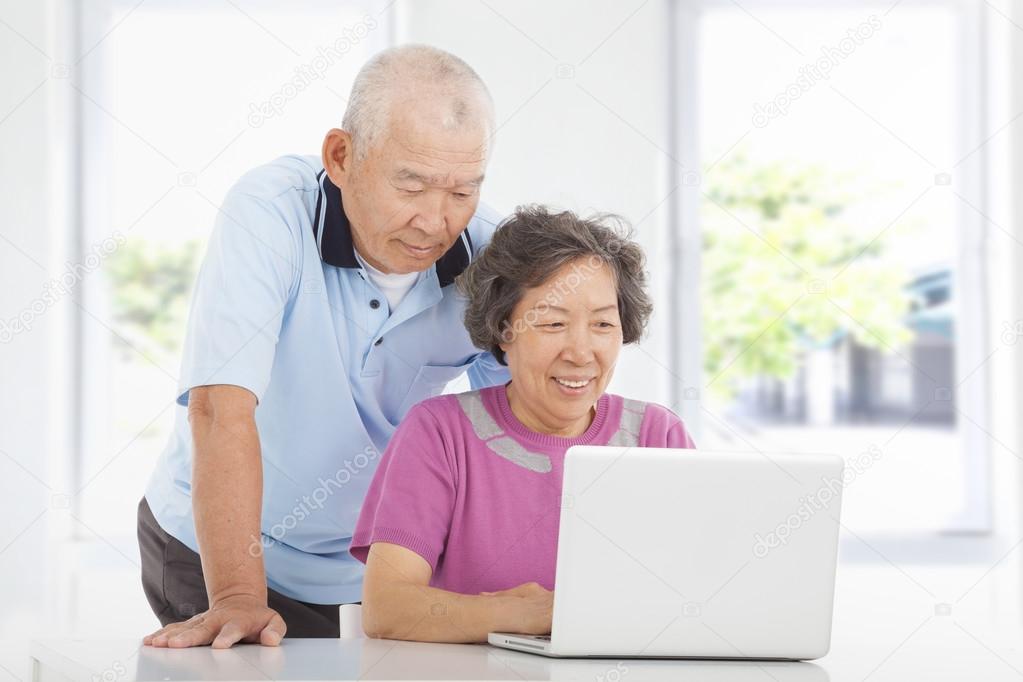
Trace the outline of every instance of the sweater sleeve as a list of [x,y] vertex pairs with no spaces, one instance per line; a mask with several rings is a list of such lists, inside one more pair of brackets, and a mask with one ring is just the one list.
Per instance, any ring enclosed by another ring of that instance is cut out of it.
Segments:
[[351,554],[361,562],[366,563],[370,547],[375,542],[385,542],[400,545],[422,556],[434,570],[445,545],[450,527],[456,495],[456,479],[453,466],[449,458],[450,448],[437,420],[426,406],[419,404],[409,411],[392,437],[371,483],[357,522],[350,548]]
[[658,404],[650,403],[646,409],[640,431],[639,446],[646,447],[677,448],[695,449],[696,447],[682,420],[671,410]]

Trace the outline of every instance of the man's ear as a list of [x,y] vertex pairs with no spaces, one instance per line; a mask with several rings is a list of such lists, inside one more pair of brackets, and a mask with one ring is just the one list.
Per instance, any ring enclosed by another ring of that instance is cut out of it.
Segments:
[[331,181],[337,186],[343,188],[349,181],[354,163],[353,141],[351,135],[343,130],[335,128],[328,131],[324,139],[322,149],[322,161],[327,174]]

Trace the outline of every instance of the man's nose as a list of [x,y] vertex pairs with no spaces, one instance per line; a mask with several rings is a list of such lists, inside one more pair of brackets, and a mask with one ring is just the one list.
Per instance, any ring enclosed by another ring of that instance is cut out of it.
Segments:
[[446,222],[444,214],[443,195],[428,196],[432,193],[426,193],[429,195],[422,198],[417,207],[416,215],[412,223],[412,226],[429,234],[434,235],[444,231]]

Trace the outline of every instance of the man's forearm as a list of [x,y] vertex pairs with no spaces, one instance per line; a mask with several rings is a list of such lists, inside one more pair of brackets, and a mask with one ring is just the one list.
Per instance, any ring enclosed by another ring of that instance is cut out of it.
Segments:
[[193,511],[204,576],[211,606],[227,597],[250,596],[266,602],[266,583],[260,529],[262,486],[262,467],[259,441],[254,419],[230,413],[221,415],[215,411],[208,411],[191,417],[194,446],[193,471]]

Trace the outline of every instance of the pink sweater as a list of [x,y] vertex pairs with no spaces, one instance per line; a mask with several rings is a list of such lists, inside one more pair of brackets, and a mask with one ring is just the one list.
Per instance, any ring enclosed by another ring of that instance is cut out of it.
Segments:
[[371,543],[384,542],[400,545],[422,556],[433,569],[430,586],[465,594],[502,590],[533,581],[554,590],[554,586],[564,455],[571,445],[638,445],[648,447],[695,448],[680,419],[667,408],[606,393],[599,399],[595,417],[585,434],[572,438],[541,434],[527,429],[510,411],[505,386],[497,386],[470,393],[445,395],[423,401],[410,410],[395,433],[375,473],[357,523],[350,550],[354,557],[365,563]]

